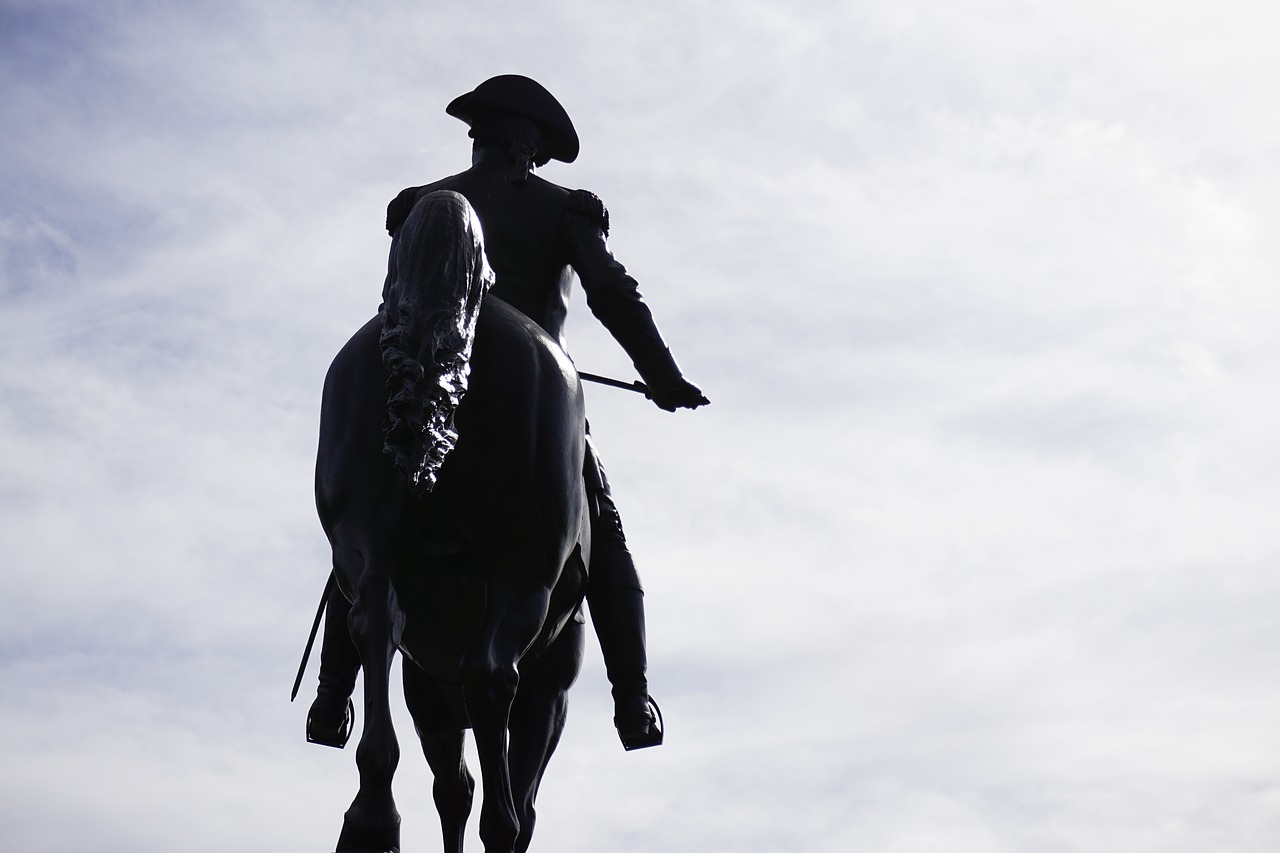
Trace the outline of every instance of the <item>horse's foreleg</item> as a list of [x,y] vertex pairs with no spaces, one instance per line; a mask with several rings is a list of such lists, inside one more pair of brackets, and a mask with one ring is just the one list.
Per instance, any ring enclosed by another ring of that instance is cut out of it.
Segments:
[[423,751],[434,777],[433,796],[440,819],[445,853],[462,853],[466,822],[472,807],[475,784],[464,758],[465,729],[460,726],[446,698],[418,667],[405,660],[402,669],[406,704],[413,718]]
[[364,677],[364,725],[356,756],[361,788],[344,816],[344,823],[336,851],[353,850],[398,851],[400,818],[392,796],[391,783],[399,758],[399,748],[392,722],[389,700],[389,672],[403,620],[389,577],[366,569],[361,577],[349,619],[353,638],[360,654]]
[[487,853],[512,853],[520,829],[514,800],[508,757],[508,723],[519,679],[517,665],[520,658],[535,638],[546,616],[550,592],[544,588],[518,597],[511,592],[490,587],[483,627],[463,659],[462,673],[465,702],[475,738],[483,788],[483,800],[480,819],[480,835]]
[[520,689],[513,705],[509,725],[510,736],[509,757],[519,828],[515,851],[523,853],[529,849],[536,818],[535,801],[540,784],[551,756],[558,744],[566,722],[568,693],[581,668],[584,646],[584,625],[570,619],[550,649],[539,659],[521,667]]

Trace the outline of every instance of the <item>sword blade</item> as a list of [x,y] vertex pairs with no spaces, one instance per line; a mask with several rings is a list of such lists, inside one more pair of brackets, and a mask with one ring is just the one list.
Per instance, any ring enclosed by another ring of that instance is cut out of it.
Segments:
[[583,380],[595,383],[640,393],[647,397],[649,396],[649,389],[644,383],[638,380],[631,383],[582,371],[578,371],[579,377]]

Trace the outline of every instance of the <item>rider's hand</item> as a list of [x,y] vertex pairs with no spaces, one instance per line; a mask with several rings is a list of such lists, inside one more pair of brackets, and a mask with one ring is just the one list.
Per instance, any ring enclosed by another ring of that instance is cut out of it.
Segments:
[[673,412],[680,408],[695,409],[700,406],[709,405],[710,401],[702,394],[701,390],[684,379],[676,361],[668,349],[664,348],[655,352],[651,352],[645,359],[636,361],[635,366],[647,385],[646,396],[658,406],[666,411]]
[[659,389],[650,388],[650,397],[658,407],[669,412],[674,412],[680,408],[696,409],[700,406],[709,405],[709,399],[703,395],[700,389],[680,377],[674,382]]

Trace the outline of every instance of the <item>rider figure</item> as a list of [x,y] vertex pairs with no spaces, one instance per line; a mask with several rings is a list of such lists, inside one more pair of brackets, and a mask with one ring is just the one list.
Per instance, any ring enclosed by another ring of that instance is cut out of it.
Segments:
[[[608,213],[600,199],[586,190],[568,190],[530,174],[551,159],[573,162],[580,146],[567,112],[549,92],[533,80],[516,74],[493,77],[450,103],[445,112],[470,124],[473,143],[472,168],[426,186],[404,189],[388,206],[387,227],[394,244],[402,223],[420,197],[435,190],[455,190],[469,200],[483,226],[486,254],[497,279],[490,293],[524,312],[563,346],[565,321],[573,273],[581,280],[591,310],[630,356],[655,403],[667,412],[709,404],[699,389],[684,379],[640,295],[637,283],[607,249]],[[663,734],[647,687],[643,592],[603,470],[588,437],[585,477],[592,514],[592,550],[587,598],[615,701],[615,725],[625,749],[660,745]],[[350,734],[349,699],[360,663],[346,627],[347,602],[336,588],[330,598],[321,657],[320,684],[308,718],[307,732],[309,741],[341,747]]]

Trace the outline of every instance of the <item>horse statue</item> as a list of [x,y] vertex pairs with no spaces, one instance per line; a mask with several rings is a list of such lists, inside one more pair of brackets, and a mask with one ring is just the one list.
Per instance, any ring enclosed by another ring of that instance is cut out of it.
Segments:
[[527,851],[535,822],[534,801],[543,773],[563,731],[567,692],[580,670],[583,646],[582,606],[589,562],[589,517],[583,478],[585,415],[580,379],[566,354],[535,323],[497,298],[482,299],[492,280],[477,216],[462,195],[442,190],[420,199],[406,221],[392,256],[383,308],[336,355],[324,383],[316,477],[317,510],[332,548],[334,579],[352,606],[349,624],[365,676],[363,728],[356,755],[360,787],[345,815],[337,851],[398,851],[400,818],[390,788],[400,754],[389,707],[389,671],[395,651],[403,653],[404,694],[430,768],[447,852],[460,853],[475,784],[462,756],[465,728],[472,728],[484,787],[479,831],[486,853]]

